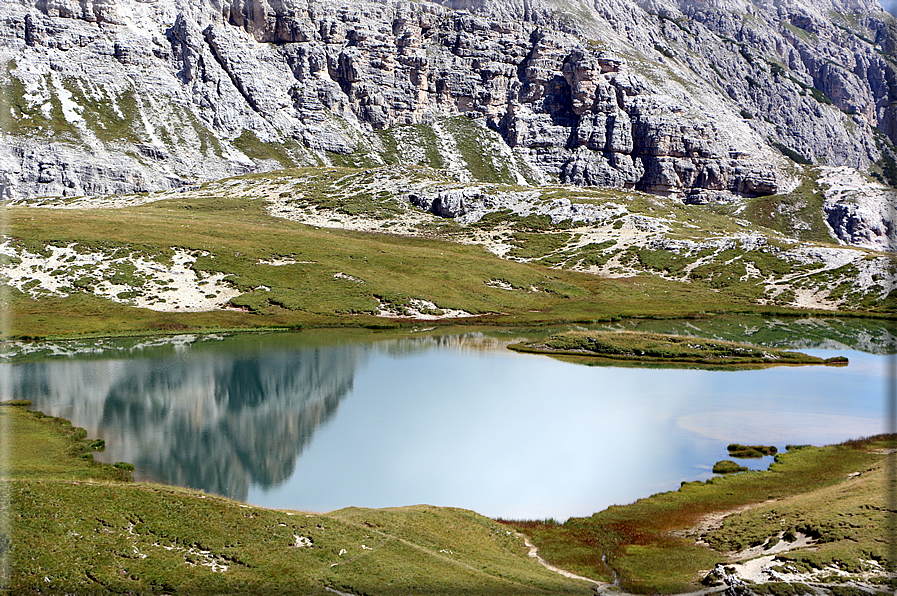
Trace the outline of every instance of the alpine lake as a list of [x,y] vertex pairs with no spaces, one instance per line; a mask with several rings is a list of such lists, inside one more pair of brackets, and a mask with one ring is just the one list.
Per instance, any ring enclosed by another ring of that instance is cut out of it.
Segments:
[[[699,336],[794,350],[823,357],[847,356],[848,366],[775,366],[738,371],[602,363],[594,366],[508,350],[508,344],[543,338],[556,329],[441,327],[378,332],[331,330],[26,343],[8,346],[3,358],[4,399],[31,399],[33,409],[68,419],[107,444],[98,461],[134,463],[136,479],[195,488],[264,507],[325,512],[348,506],[387,507],[422,503],[459,507],[506,519],[559,519],[581,516],[711,476],[714,463],[728,458],[727,445],[822,445],[886,432],[886,375],[897,332],[894,321],[860,319],[727,317],[683,321],[625,321],[587,326],[591,329],[626,329]],[[773,457],[737,461],[752,468],[766,468]]]

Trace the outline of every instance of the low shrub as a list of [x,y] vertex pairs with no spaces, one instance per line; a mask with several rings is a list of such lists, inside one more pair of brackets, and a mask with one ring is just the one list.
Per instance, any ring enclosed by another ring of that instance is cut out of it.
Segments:
[[712,471],[716,474],[728,474],[740,472],[749,470],[749,469],[730,460],[723,460],[716,463],[713,467]]
[[654,48],[660,53],[668,58],[673,58],[676,56],[675,52],[658,44],[654,44]]
[[784,155],[796,163],[806,165],[812,165],[812,161],[796,151],[780,143],[770,139],[770,143]]
[[737,444],[731,444],[726,447],[731,457],[740,458],[757,458],[774,455],[778,452],[776,446],[754,445],[749,446]]

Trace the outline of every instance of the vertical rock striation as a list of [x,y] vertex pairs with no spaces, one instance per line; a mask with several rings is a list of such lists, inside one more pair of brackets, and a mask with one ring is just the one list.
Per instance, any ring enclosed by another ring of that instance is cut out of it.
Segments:
[[[0,191],[6,199],[153,190],[244,172],[362,155],[372,164],[386,160],[384,147],[371,132],[409,125],[430,126],[447,116],[464,115],[499,134],[510,149],[506,159],[523,159],[544,176],[575,184],[631,188],[703,201],[718,193],[771,194],[790,184],[782,156],[768,141],[810,161],[868,169],[897,131],[892,107],[894,26],[873,2],[810,1],[773,6],[736,2],[661,4],[648,0],[596,0],[593,4],[570,2],[452,0],[441,4],[399,1],[343,3],[325,0],[227,0],[223,2],[47,0],[4,3],[0,25],[3,92],[10,109],[0,118],[5,142],[0,157]],[[474,141],[456,138],[455,145]]]

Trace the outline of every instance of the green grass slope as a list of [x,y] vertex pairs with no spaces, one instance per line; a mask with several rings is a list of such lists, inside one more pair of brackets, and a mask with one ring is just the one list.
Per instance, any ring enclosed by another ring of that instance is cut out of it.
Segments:
[[[381,304],[399,311],[414,299],[431,301],[440,308],[461,309],[473,315],[464,322],[506,324],[584,321],[623,316],[672,317],[706,312],[787,313],[782,307],[756,305],[742,298],[699,285],[681,283],[652,276],[606,279],[580,272],[552,269],[540,264],[506,261],[474,245],[402,236],[317,228],[270,216],[261,200],[219,196],[203,198],[171,199],[123,209],[67,210],[15,207],[7,210],[12,245],[36,253],[46,252],[48,246],[64,247],[74,244],[77,251],[136,255],[167,262],[176,248],[200,255],[192,266],[197,273],[223,273],[243,294],[230,301],[234,309],[194,313],[162,312],[137,308],[93,295],[89,288],[103,280],[88,270],[80,271],[68,297],[48,295],[33,296],[11,288],[2,304],[12,315],[7,337],[43,337],[197,329],[396,324],[374,315]],[[290,256],[296,263],[275,268],[260,261]],[[63,267],[50,275],[73,275]],[[111,272],[126,277],[129,271]]]
[[567,331],[540,341],[513,344],[508,347],[516,351],[552,355],[615,360],[650,363],[692,363],[710,367],[745,367],[769,365],[848,364],[847,358],[838,358],[825,359],[796,352],[765,348],[752,344],[702,339],[696,337],[628,331]]
[[[584,576],[610,582],[616,578],[624,590],[634,593],[676,593],[700,589],[700,583],[716,565],[728,565],[743,558],[736,552],[751,547],[770,547],[789,534],[800,532],[814,538],[815,544],[776,555],[782,566],[792,564],[808,571],[817,570],[819,586],[849,582],[879,565],[888,566],[889,551],[886,536],[887,459],[897,457],[893,452],[894,436],[885,436],[826,447],[805,447],[778,454],[769,471],[750,471],[713,478],[705,482],[684,483],[678,491],[661,493],[625,506],[614,506],[586,518],[572,518],[563,523],[531,521],[507,522],[508,526],[528,534],[549,562]],[[869,581],[883,587],[888,581],[880,572]],[[721,522],[703,526],[715,516]],[[760,586],[757,593],[768,593]]]
[[7,496],[5,549],[10,571],[8,594],[60,593],[95,594],[123,593],[164,594],[325,594],[327,588],[359,594],[589,594],[588,584],[546,570],[528,555],[522,540],[506,527],[470,511],[422,505],[384,510],[348,509],[326,514],[266,510],[191,490],[149,484],[122,482],[128,475],[123,469],[97,464],[81,453],[90,442],[62,421],[37,415],[17,406],[0,407],[3,449],[10,456],[2,477],[2,489]]

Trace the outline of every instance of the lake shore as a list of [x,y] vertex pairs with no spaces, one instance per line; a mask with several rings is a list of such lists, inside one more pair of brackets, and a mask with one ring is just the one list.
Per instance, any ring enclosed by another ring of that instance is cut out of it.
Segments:
[[[481,593],[484,585],[503,593],[591,593],[589,584],[557,575],[552,567],[610,584],[617,578],[626,592],[684,593],[745,580],[757,582],[776,577],[761,570],[772,570],[789,581],[765,581],[759,586],[799,583],[825,590],[829,576],[852,577],[866,590],[885,586],[887,560],[880,509],[867,507],[883,497],[879,489],[886,457],[894,458],[894,437],[879,437],[822,448],[791,448],[766,472],[750,472],[684,484],[680,489],[565,522],[495,522],[472,512],[444,507],[418,506],[376,510],[351,508],[326,514],[267,510],[190,489],[128,482],[125,466],[105,466],[86,456],[98,445],[65,421],[28,412],[23,404],[0,407],[13,464],[4,472],[4,484],[13,501],[11,589],[47,588],[64,590],[133,589],[251,593],[261,590],[323,594],[329,591],[392,593],[433,589],[449,594]],[[832,522],[845,514],[869,519],[848,533]],[[518,531],[529,537],[549,566],[543,569]],[[57,516],[53,528],[33,526],[48,515]]]
[[11,455],[0,484],[10,503],[4,522],[10,575],[6,587],[14,593],[104,593],[115,592],[213,594],[327,594],[331,592],[393,594],[424,591],[464,594],[590,594],[589,584],[552,573],[530,558],[523,539],[494,521],[468,510],[422,505],[378,510],[349,508],[324,514],[260,508],[192,489],[129,481],[125,469],[93,462],[90,443],[82,431],[61,420],[27,411],[25,404],[0,406],[3,448]]
[[897,435],[883,435],[826,447],[793,447],[786,453],[780,453],[768,471],[749,471],[711,478],[705,482],[683,482],[679,490],[656,494],[629,505],[611,507],[586,518],[571,518],[562,524],[552,521],[502,521],[510,527],[529,536],[543,557],[553,565],[607,583],[617,583],[624,593],[693,594],[738,587],[756,594],[835,593],[833,586],[850,585],[860,593],[887,593],[889,583],[897,577],[888,572],[891,551],[886,538],[886,485],[895,481],[885,473],[897,461]]

